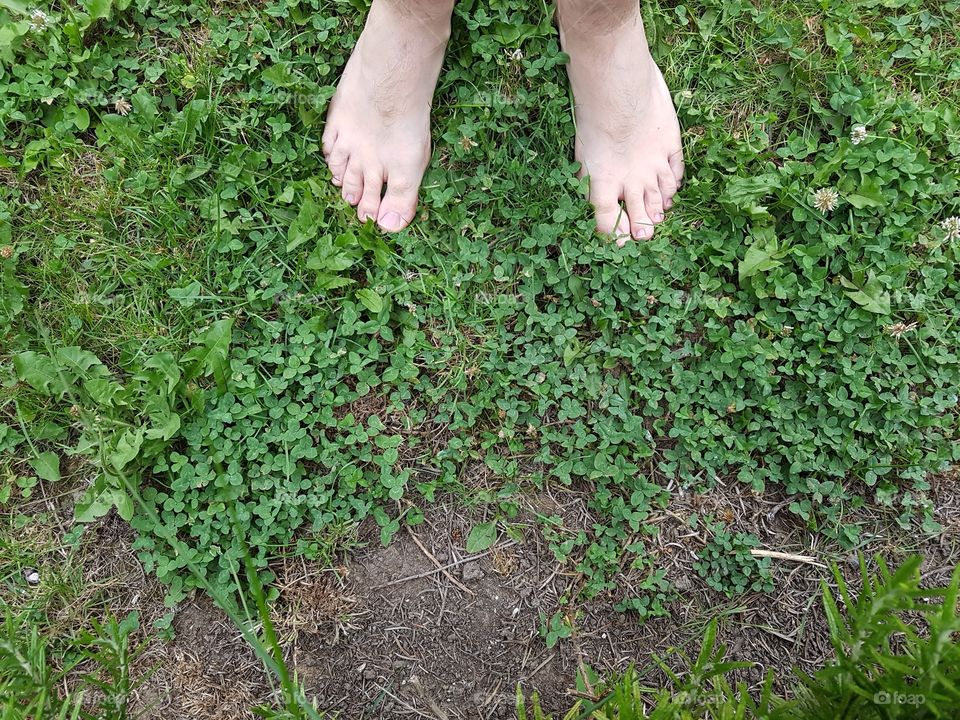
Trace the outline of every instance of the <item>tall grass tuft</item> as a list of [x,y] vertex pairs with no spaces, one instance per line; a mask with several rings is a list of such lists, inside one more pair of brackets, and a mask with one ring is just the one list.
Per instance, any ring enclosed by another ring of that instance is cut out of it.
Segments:
[[[859,594],[854,593],[835,564],[831,567],[836,590],[822,582],[823,603],[833,646],[833,658],[811,676],[798,672],[784,697],[772,692],[773,675],[768,672],[758,693],[752,694],[743,682],[732,686],[726,676],[734,670],[752,667],[754,663],[725,661],[725,646],[716,643],[717,619],[708,623],[699,655],[692,661],[682,655],[686,671],[675,672],[660,658],[654,659],[669,677],[667,687],[654,689],[641,686],[633,669],[609,684],[597,702],[589,704],[581,700],[562,716],[564,720],[827,720],[953,720],[960,716],[960,623],[960,566],[946,587],[926,589],[921,586],[921,556],[911,556],[892,573],[881,559],[876,559],[877,573],[871,573],[861,556]],[[535,695],[528,704],[519,688],[517,694],[517,720],[550,720]]]

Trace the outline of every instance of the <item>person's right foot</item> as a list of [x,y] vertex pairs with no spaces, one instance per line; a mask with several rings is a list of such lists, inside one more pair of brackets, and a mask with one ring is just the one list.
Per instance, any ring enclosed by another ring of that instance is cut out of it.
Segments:
[[[435,11],[442,3],[395,2],[391,0],[374,0],[363,31],[345,68],[329,108],[322,142],[324,154],[336,185],[341,186],[343,199],[356,207],[361,222],[372,217],[384,231],[398,231],[410,223],[416,211],[419,186],[430,157],[429,117],[432,99],[450,30],[450,11]],[[414,6],[431,5],[421,15]]]

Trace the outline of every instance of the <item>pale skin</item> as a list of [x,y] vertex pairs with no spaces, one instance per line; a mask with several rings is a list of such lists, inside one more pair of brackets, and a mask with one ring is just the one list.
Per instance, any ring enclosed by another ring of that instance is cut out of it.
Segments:
[[[598,232],[614,235],[619,243],[650,238],[671,207],[683,174],[680,128],[669,91],[649,52],[637,0],[557,0],[557,16],[563,50],[570,55],[568,74],[574,95],[576,128],[575,157],[588,179]],[[356,207],[361,222],[371,218],[386,232],[400,231],[415,218],[420,183],[430,158],[430,109],[447,42],[454,0],[374,0],[365,26],[332,99],[323,136],[323,151],[333,178],[345,201]]]

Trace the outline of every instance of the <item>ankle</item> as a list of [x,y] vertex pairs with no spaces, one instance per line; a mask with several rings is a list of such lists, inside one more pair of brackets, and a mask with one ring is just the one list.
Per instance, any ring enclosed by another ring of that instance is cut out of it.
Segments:
[[399,30],[427,36],[432,36],[439,42],[445,43],[449,40],[454,0],[373,0],[370,13],[382,13],[389,17],[391,25]]
[[557,0],[557,19],[560,31],[567,41],[575,41],[596,42],[627,27],[642,23],[638,0]]

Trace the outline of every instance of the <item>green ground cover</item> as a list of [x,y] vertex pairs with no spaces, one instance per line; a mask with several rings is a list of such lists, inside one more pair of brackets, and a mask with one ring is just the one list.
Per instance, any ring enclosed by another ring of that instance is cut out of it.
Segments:
[[[862,543],[850,511],[873,507],[908,527],[934,532],[926,479],[957,460],[960,281],[960,51],[955,20],[960,3],[911,0],[768,3],[708,0],[643,4],[652,48],[674,93],[684,131],[688,176],[675,208],[652,241],[619,247],[596,235],[572,157],[572,104],[549,7],[514,0],[460,1],[434,111],[434,157],[422,187],[420,216],[410,229],[390,238],[360,224],[332,187],[319,148],[324,106],[362,25],[364,0],[243,3],[101,0],[34,6],[0,0],[0,501],[12,511],[38,497],[78,491],[77,516],[91,520],[114,508],[135,528],[144,565],[169,585],[170,604],[197,585],[191,563],[222,593],[237,589],[244,543],[261,569],[281,554],[328,558],[348,527],[373,515],[386,542],[439,494],[455,493],[509,522],[520,496],[556,482],[588,489],[592,530],[571,532],[558,516],[540,518],[557,555],[583,573],[585,597],[602,594],[643,616],[661,613],[670,591],[644,547],[645,521],[680,485],[701,490],[722,481],[744,493],[779,493],[811,530],[846,548]],[[718,551],[737,550],[715,573],[724,592],[765,585],[764,566],[751,564],[748,537],[732,537],[708,517]],[[639,592],[617,586],[616,571],[625,565],[644,571]],[[473,547],[494,540],[481,526]]]

